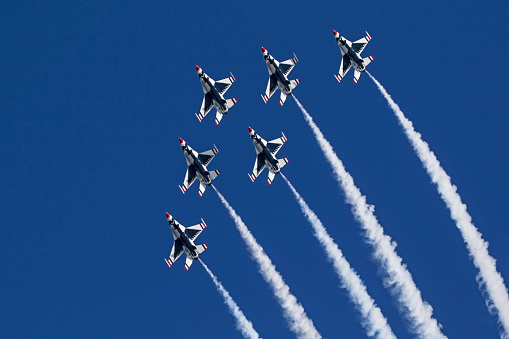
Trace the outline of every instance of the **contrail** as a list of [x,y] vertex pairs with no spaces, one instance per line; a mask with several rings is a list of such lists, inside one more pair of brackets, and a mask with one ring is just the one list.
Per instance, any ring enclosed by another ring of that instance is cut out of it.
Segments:
[[298,338],[321,338],[320,334],[314,326],[312,320],[308,318],[302,305],[298,302],[296,298],[290,291],[289,287],[284,281],[282,277],[273,264],[268,256],[264,251],[261,245],[258,244],[256,240],[242,220],[213,184],[212,186],[219,198],[228,211],[236,226],[247,246],[250,253],[257,263],[259,271],[264,279],[270,286],[279,303],[283,309],[283,313],[288,323],[291,330],[296,334]]
[[347,290],[350,300],[361,314],[362,324],[366,331],[369,337],[386,338],[396,338],[386,319],[375,302],[368,293],[362,280],[344,257],[342,252],[326,230],[322,223],[289,181],[281,172],[281,175],[291,190],[303,213],[308,219],[314,230],[315,236],[325,250],[328,258],[332,263],[337,274],[341,282],[341,286]]
[[457,187],[451,183],[451,179],[441,166],[435,155],[430,149],[428,144],[422,140],[420,133],[416,132],[411,121],[407,119],[399,107],[379,82],[368,72],[369,77],[373,80],[395,114],[406,135],[413,147],[415,152],[423,164],[432,181],[437,185],[437,189],[442,199],[450,210],[451,216],[460,231],[475,266],[480,270],[476,279],[479,284],[479,289],[488,291],[484,295],[489,312],[493,315],[498,313],[499,321],[503,327],[503,332],[499,334],[504,338],[509,338],[509,295],[501,275],[496,268],[496,260],[488,252],[488,243],[484,241],[481,234],[474,225],[471,217],[467,211],[466,205],[462,203],[461,198],[457,192]]
[[345,194],[346,202],[351,205],[352,212],[364,231],[368,243],[373,246],[375,259],[380,262],[387,275],[384,279],[384,285],[389,288],[401,307],[400,312],[408,319],[411,331],[423,338],[446,338],[441,332],[441,326],[432,316],[433,311],[431,306],[421,298],[421,294],[410,273],[402,262],[402,258],[396,253],[396,244],[384,231],[374,214],[374,206],[367,203],[365,198],[355,184],[353,178],[346,170],[343,164],[336,154],[333,149],[311,117],[296,97],[292,95],[303,114],[306,121],[312,130],[322,151],[333,170],[335,177]]
[[198,259],[205,269],[213,281],[217,289],[223,297],[225,303],[228,307],[230,312],[234,317],[236,321],[236,327],[242,334],[246,338],[254,338],[258,339],[259,335],[253,327],[252,323],[245,317],[243,313],[235,302],[231,297],[228,291],[226,291],[222,284],[201,259]]

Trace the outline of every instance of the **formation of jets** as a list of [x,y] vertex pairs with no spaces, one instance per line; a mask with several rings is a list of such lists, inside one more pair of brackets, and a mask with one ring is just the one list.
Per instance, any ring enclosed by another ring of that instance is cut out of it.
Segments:
[[[237,102],[236,98],[225,100],[223,96],[235,81],[233,74],[229,77],[215,81],[205,73],[200,67],[196,65],[196,71],[203,89],[204,96],[200,110],[196,115],[200,123],[213,107],[217,108],[215,123],[217,126],[222,119]],[[219,170],[208,171],[207,166],[218,152],[217,147],[201,153],[196,153],[183,139],[179,138],[180,145],[183,151],[187,165],[187,170],[183,184],[180,188],[184,194],[197,178],[200,182],[198,193],[200,197],[204,194],[206,187],[211,185],[213,180],[220,174]],[[254,182],[264,169],[269,168],[268,182],[269,186],[275,177],[288,162],[288,158],[277,159],[276,154],[287,140],[284,134],[280,137],[267,142],[249,126],[249,133],[257,154],[253,170],[249,177]],[[262,46],[262,54],[267,66],[269,78],[265,93],[261,95],[265,104],[278,88],[281,92],[279,105],[283,106],[286,99],[300,83],[300,79],[288,80],[288,76],[298,61],[295,53],[293,58],[280,62],[270,55],[266,49]],[[186,228],[181,225],[170,215],[166,214],[174,239],[174,244],[169,259],[164,260],[170,267],[184,251],[187,255],[185,266],[186,270],[190,267],[193,261],[198,259],[198,255],[206,249],[207,245],[196,245],[192,242],[206,226],[202,218],[202,223]],[[366,66],[373,60],[373,56],[362,58],[360,55],[371,39],[370,35],[366,31],[366,36],[352,43],[333,29],[333,34],[341,52],[342,57],[339,71],[335,78],[340,82],[350,68],[354,66],[354,80],[356,84],[362,73],[366,71]]]

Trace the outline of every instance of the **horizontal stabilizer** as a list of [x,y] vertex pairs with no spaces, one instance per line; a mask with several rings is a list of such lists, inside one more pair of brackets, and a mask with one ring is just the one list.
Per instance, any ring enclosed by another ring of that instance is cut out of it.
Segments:
[[215,124],[218,125],[222,119],[223,115],[223,113],[222,113],[218,111],[217,111],[215,120]]
[[216,170],[209,172],[210,174],[211,180],[213,180],[220,174],[220,170]]
[[203,245],[198,245],[196,246],[196,250],[197,254],[200,254],[208,248],[208,245],[206,244],[201,244]]
[[281,92],[280,99],[280,106],[284,106],[283,105],[286,100],[287,96],[284,92]]
[[203,182],[200,181],[199,191],[198,193],[201,198],[204,192],[205,192],[206,186]]
[[364,67],[365,66],[366,66],[373,60],[373,56],[371,56],[363,58]]
[[192,257],[188,256],[187,255],[185,265],[185,269],[188,270],[192,264],[193,262],[193,261]]
[[268,179],[268,183],[270,186],[275,176],[275,173],[271,171],[269,171]]
[[355,68],[354,75],[354,80],[353,78],[354,83],[357,83],[361,75],[361,72],[356,69]]
[[235,98],[231,99],[227,99],[226,101],[226,104],[228,108],[228,109],[235,105],[235,102],[236,104],[238,100]]
[[296,80],[291,80],[290,83],[290,89],[292,90],[297,87],[297,86],[300,82],[300,79],[294,79]]
[[278,164],[280,169],[284,167],[287,164],[289,160],[288,158],[281,158],[283,159],[278,159]]

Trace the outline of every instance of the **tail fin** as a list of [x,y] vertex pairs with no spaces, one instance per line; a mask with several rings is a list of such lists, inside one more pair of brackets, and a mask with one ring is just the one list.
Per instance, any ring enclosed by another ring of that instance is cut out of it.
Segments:
[[210,172],[211,180],[213,180],[220,174],[220,170],[215,170]]
[[290,89],[292,89],[292,90],[300,83],[300,79],[294,79],[296,80],[291,80],[290,83]]
[[373,60],[373,56],[368,56],[370,57],[363,58],[364,67],[365,66],[366,66]]
[[196,250],[197,254],[200,254],[208,248],[208,245],[207,244],[204,244],[200,245],[196,245]]
[[227,99],[226,101],[226,104],[228,108],[228,109],[232,107],[236,102],[237,104],[237,99],[235,98],[231,99]]
[[281,158],[283,159],[278,159],[278,164],[280,169],[284,167],[287,164],[289,160],[288,158]]

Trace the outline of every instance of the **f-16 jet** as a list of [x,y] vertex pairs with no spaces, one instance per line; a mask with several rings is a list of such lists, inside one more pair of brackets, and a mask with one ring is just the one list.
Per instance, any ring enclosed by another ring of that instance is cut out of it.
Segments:
[[289,81],[287,77],[290,72],[298,61],[298,60],[294,53],[294,58],[289,59],[280,63],[275,58],[270,55],[266,49],[262,47],[262,53],[268,69],[269,75],[269,79],[265,93],[262,98],[266,104],[278,87],[281,90],[280,105],[283,106],[287,96],[292,94],[292,90],[300,83],[300,79],[293,80]]
[[169,259],[163,258],[169,267],[180,257],[183,252],[185,252],[187,257],[185,264],[185,268],[187,271],[192,264],[193,260],[198,260],[198,255],[208,248],[208,244],[196,245],[193,242],[206,226],[205,222],[203,221],[199,224],[192,226],[186,228],[179,223],[168,213],[166,215],[174,239],[174,243],[170,254]]
[[366,32],[366,36],[352,43],[341,35],[335,30],[332,31],[342,54],[342,58],[338,74],[335,77],[339,83],[352,66],[354,67],[354,84],[358,81],[362,72],[365,72],[367,66],[373,59],[373,55],[362,59],[360,55],[371,38],[368,32]]
[[209,172],[206,167],[218,152],[217,146],[216,148],[215,144],[213,149],[200,153],[198,153],[194,150],[181,138],[179,138],[180,144],[185,156],[188,168],[186,174],[183,184],[183,186],[178,185],[184,194],[197,178],[200,180],[199,196],[202,196],[207,186],[211,186],[211,181],[217,177],[220,173],[220,170],[216,170]]
[[249,133],[253,142],[257,155],[252,174],[248,174],[253,183],[258,175],[267,167],[269,168],[268,183],[270,185],[274,178],[275,174],[279,174],[282,167],[283,167],[289,162],[288,158],[276,159],[275,156],[281,147],[287,140],[287,139],[282,132],[282,137],[272,140],[268,142],[261,137],[249,126]]
[[227,114],[230,108],[237,102],[237,98],[229,99],[224,99],[223,95],[235,80],[234,76],[230,73],[230,77],[221,80],[215,81],[211,78],[198,66],[196,66],[196,70],[203,88],[204,96],[199,114],[195,114],[200,122],[214,106],[217,110],[215,121],[216,125],[218,125],[224,114]]

